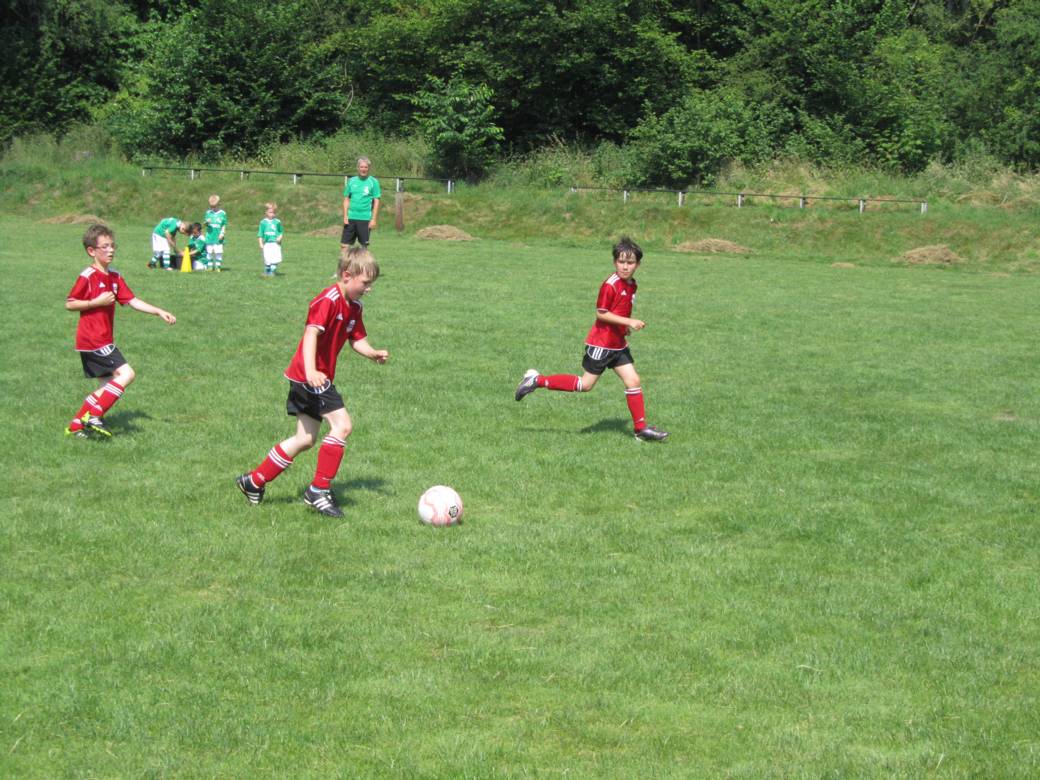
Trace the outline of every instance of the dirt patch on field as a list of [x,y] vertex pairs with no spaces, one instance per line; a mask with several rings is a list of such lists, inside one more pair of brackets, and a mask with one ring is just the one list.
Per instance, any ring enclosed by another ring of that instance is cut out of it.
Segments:
[[901,256],[904,261],[912,265],[949,265],[963,260],[945,244],[924,246],[910,250]]
[[714,254],[718,253],[735,254],[747,254],[752,251],[748,248],[726,240],[712,238],[708,238],[693,242],[684,242],[679,244],[674,247],[674,251],[690,253],[707,253]]
[[853,269],[857,267],[854,263],[846,262],[837,262],[833,263],[829,266],[833,268],[844,269]]
[[450,225],[435,225],[421,229],[415,234],[417,238],[431,240],[458,241],[471,241],[475,239],[466,232]]
[[40,220],[45,224],[87,224],[104,223],[101,218],[92,214],[80,214],[71,213]]
[[313,230],[306,233],[307,236],[319,237],[342,236],[342,225],[335,225],[330,227]]

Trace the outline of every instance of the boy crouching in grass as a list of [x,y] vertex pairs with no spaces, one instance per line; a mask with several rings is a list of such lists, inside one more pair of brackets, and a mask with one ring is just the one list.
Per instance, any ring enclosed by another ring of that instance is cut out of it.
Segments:
[[645,441],[663,441],[670,434],[647,424],[641,382],[628,346],[627,337],[631,331],[639,331],[645,327],[645,322],[631,317],[637,289],[634,273],[640,266],[643,254],[641,248],[624,235],[613,248],[614,273],[601,284],[596,305],[596,319],[587,336],[582,365],[584,372],[582,376],[563,374],[545,376],[530,368],[524,375],[515,392],[515,400],[519,401],[539,388],[568,392],[586,392],[592,390],[605,370],[612,369],[624,383],[626,400],[632,420],[635,439]]
[[292,464],[295,457],[316,444],[323,419],[329,423],[330,431],[321,441],[313,481],[303,494],[303,502],[327,517],[343,517],[342,513],[330,488],[343,458],[346,440],[352,430],[352,422],[334,382],[338,354],[347,341],[356,353],[382,365],[389,357],[388,351],[375,349],[369,344],[362,318],[361,297],[370,291],[379,274],[379,267],[369,251],[362,247],[353,247],[341,253],[337,271],[337,283],[324,290],[311,301],[303,335],[285,374],[290,384],[286,406],[286,413],[297,418],[296,433],[273,447],[256,469],[237,478],[237,486],[252,505],[261,504],[266,486]]
[[135,379],[135,373],[113,342],[115,304],[128,305],[135,310],[156,315],[172,326],[176,321],[174,315],[137,298],[118,272],[109,268],[114,259],[116,246],[113,232],[104,224],[94,224],[84,233],[83,244],[93,263],[80,274],[67,297],[65,309],[80,312],[74,348],[80,353],[85,376],[99,379],[99,389],[88,395],[66,430],[65,434],[86,439],[91,433],[106,437],[111,436],[102,418],[119,399],[128,385]]

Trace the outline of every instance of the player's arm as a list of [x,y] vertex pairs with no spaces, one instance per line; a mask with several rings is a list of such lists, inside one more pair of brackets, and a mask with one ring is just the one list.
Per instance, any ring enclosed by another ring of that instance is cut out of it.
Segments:
[[608,310],[601,309],[597,309],[596,316],[598,320],[606,323],[630,328],[637,331],[645,328],[645,323],[641,320],[621,316]]
[[349,220],[348,219],[348,215],[350,204],[350,199],[349,195],[345,195],[343,201],[343,224],[347,224]]
[[173,314],[148,303],[136,297],[127,302],[129,306],[137,311],[148,314],[152,314],[158,316],[170,325],[175,324],[176,318]]
[[377,224],[377,218],[379,210],[380,204],[380,199],[375,197],[372,201],[372,216],[370,222],[370,228],[376,228]]
[[362,356],[380,364],[385,363],[389,357],[389,352],[386,350],[380,350],[374,349],[365,337],[351,342],[351,346],[354,351]]
[[107,291],[90,300],[82,299],[66,299],[65,308],[70,311],[84,311],[95,308],[111,305],[116,302],[116,295],[110,291]]
[[326,375],[316,368],[316,356],[318,337],[322,331],[317,325],[307,325],[302,340],[302,354],[307,384],[312,387],[319,388],[325,385],[328,380]]

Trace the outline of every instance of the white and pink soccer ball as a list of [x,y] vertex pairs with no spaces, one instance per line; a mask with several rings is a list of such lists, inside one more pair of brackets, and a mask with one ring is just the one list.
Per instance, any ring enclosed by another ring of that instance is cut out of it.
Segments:
[[435,485],[424,492],[418,501],[418,513],[421,520],[428,525],[441,527],[454,525],[460,522],[464,509],[462,500],[456,491],[450,487],[442,485]]

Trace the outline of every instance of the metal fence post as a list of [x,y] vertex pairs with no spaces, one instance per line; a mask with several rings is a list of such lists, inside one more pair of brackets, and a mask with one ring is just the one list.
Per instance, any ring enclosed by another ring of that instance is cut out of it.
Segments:
[[920,212],[922,215],[927,213],[928,207],[928,205],[926,201],[922,201],[920,205]]
[[449,194],[453,193],[454,189],[454,183],[452,179],[448,179],[447,182],[447,191]]
[[196,176],[195,168],[191,168],[190,171],[190,180],[195,180]]
[[799,200],[799,207],[800,209],[804,209],[806,204],[806,199],[803,195]]
[[737,195],[737,207],[740,208],[743,206],[744,197],[745,196],[741,193]]
[[627,204],[629,197],[629,193],[627,189],[623,191],[623,203]]
[[859,203],[859,212],[860,214],[864,213],[865,209],[865,200],[860,198]]
[[678,193],[678,204],[681,208],[684,204],[685,198],[685,194],[681,189]]

